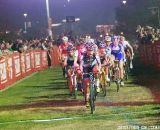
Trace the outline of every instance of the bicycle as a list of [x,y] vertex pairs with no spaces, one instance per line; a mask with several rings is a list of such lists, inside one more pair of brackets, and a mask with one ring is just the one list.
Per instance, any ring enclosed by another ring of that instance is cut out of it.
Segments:
[[118,60],[114,60],[113,74],[113,80],[116,84],[117,88],[117,92],[119,92],[121,79],[120,80],[120,75],[119,62]]
[[75,69],[75,67],[68,67],[68,72],[67,70],[68,78],[68,83],[69,89],[71,93],[72,97],[73,95],[76,100],[77,96],[77,77]]
[[93,72],[88,72],[90,73],[83,73],[83,78],[85,74],[86,75],[89,75],[89,87],[88,85],[89,89],[89,101],[91,112],[92,115],[95,110],[95,106],[96,94],[96,89],[94,81],[95,80],[95,76]]
[[128,80],[129,76],[130,69],[129,66],[129,59],[127,57],[124,67],[124,75],[126,82]]
[[108,85],[106,79],[106,71],[105,70],[107,66],[103,66],[101,67],[100,80],[100,85],[102,89],[104,97],[105,95],[106,97],[107,85]]
[[131,59],[132,56],[130,51],[128,47],[125,52],[126,56],[126,61],[124,67],[124,75],[126,82],[128,80],[130,71],[130,68],[133,68],[131,66],[132,62],[131,64],[132,60]]

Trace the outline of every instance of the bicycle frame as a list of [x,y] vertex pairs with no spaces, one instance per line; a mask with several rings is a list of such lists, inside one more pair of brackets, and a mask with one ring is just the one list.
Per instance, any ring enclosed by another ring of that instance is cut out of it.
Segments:
[[113,79],[117,86],[117,93],[119,91],[120,85],[120,75],[119,62],[118,60],[115,60],[114,63],[113,73],[114,77]]
[[105,72],[106,66],[102,66],[100,76],[100,83],[102,90],[104,94],[105,97],[106,95],[106,89],[107,85],[106,76],[106,70]]
[[68,72],[69,73],[68,76],[68,84],[71,94],[74,95],[75,99],[77,96],[77,76],[75,70],[75,68],[73,67],[69,67]]
[[[93,72],[89,72],[91,73],[83,73],[83,77],[85,75],[89,75],[89,80],[86,80],[90,82],[86,82],[86,84],[85,85],[88,85],[89,89],[89,100],[91,111],[91,113],[92,115],[95,110],[95,104],[96,94],[95,85],[94,80],[95,82],[95,77]],[[84,86],[86,87],[85,90],[86,88],[87,90],[87,86]],[[85,95],[86,97],[86,93],[85,91]]]

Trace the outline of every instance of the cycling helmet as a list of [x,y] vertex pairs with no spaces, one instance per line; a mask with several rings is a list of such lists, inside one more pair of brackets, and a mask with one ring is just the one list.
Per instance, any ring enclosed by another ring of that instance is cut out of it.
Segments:
[[120,36],[120,41],[124,41],[125,39],[125,37],[124,36]]
[[68,42],[68,37],[65,36],[61,39],[65,42]]
[[105,41],[110,42],[111,41],[111,37],[109,36],[105,36]]
[[99,45],[100,48],[105,48],[106,46],[106,44],[102,42],[100,42]]
[[67,48],[67,52],[70,52],[74,50],[74,47],[71,45],[70,44]]
[[88,44],[86,47],[87,51],[94,51],[94,49],[95,49],[93,44]]
[[122,32],[120,32],[120,36],[123,36],[125,34]]
[[112,42],[116,40],[118,40],[119,42],[120,37],[118,36],[113,36],[112,38]]

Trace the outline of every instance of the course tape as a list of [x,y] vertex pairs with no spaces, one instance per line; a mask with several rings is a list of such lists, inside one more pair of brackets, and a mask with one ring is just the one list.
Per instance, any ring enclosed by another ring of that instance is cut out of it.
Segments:
[[[23,123],[27,123],[31,122],[35,123],[46,122],[61,121],[67,120],[82,119],[86,118],[93,117],[93,114],[92,116],[90,115],[91,116],[80,117],[76,117],[62,118],[49,119],[43,120],[21,120],[17,121],[5,122],[1,122],[0,125],[5,124],[10,124]],[[145,111],[135,112],[119,113],[112,114],[102,115],[98,115],[100,116],[96,115],[95,118],[102,117],[117,116],[132,115],[140,113],[138,114],[140,114],[144,113],[142,114],[153,112],[159,112],[159,110],[153,110],[149,111]]]

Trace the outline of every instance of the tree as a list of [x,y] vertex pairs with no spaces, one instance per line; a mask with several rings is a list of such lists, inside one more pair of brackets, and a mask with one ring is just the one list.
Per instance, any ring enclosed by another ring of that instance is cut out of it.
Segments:
[[121,4],[116,10],[116,19],[118,22],[117,29],[118,31],[122,31],[129,36],[129,37],[134,36],[137,25],[141,25],[144,26],[148,25],[156,27],[158,27],[159,23],[158,22],[158,10],[153,10],[155,11],[153,15],[153,12],[152,7],[159,7],[156,9],[160,9],[160,4],[159,0],[128,0],[126,4]]

